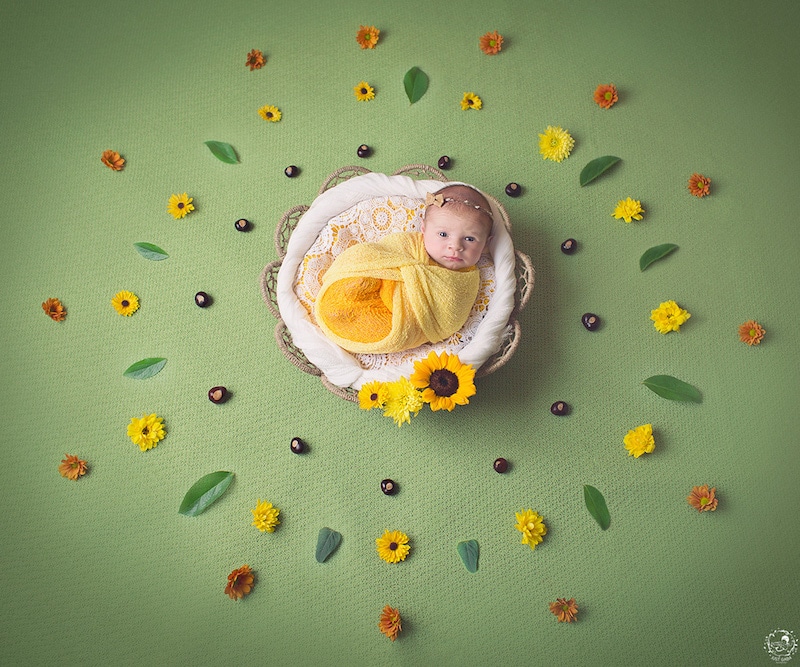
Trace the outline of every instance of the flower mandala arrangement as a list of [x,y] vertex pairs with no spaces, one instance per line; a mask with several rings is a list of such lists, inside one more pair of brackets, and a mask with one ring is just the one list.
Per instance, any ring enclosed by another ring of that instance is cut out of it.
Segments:
[[646,424],[629,431],[622,440],[629,455],[638,458],[646,453],[652,453],[656,447],[651,424]]
[[543,134],[539,134],[539,145],[540,153],[544,159],[548,159],[559,163],[569,156],[575,143],[573,137],[565,130],[560,127],[548,126]]
[[661,303],[657,309],[652,310],[650,319],[652,320],[657,331],[662,334],[666,334],[672,331],[679,332],[681,326],[692,316],[689,312],[682,308],[673,300]]
[[378,554],[381,559],[389,563],[395,563],[405,560],[410,550],[409,540],[408,536],[400,531],[391,531],[385,530],[383,535],[376,539],[376,549]]
[[57,322],[63,321],[68,313],[58,298],[50,298],[42,303],[42,308],[49,318]]
[[515,528],[522,533],[522,537],[521,544],[528,544],[533,551],[537,544],[541,543],[544,535],[547,533],[547,528],[543,521],[543,517],[531,509],[527,509],[515,514],[517,521]]
[[61,476],[71,480],[76,481],[87,472],[87,462],[74,455],[69,455],[65,453],[65,457],[61,462],[58,469]]
[[180,195],[172,194],[169,199],[167,208],[167,212],[171,214],[175,219],[179,219],[183,218],[195,209],[194,205],[192,204],[193,198],[189,197],[186,192]]
[[274,507],[271,503],[258,499],[256,507],[251,510],[254,519],[251,525],[257,527],[259,531],[273,533],[276,526],[280,524],[278,517],[280,510]]
[[402,631],[401,618],[399,610],[386,605],[381,613],[378,625],[380,632],[387,636],[390,640],[395,641],[399,633]]
[[452,411],[456,405],[466,405],[476,392],[474,383],[475,371],[471,365],[461,363],[458,356],[442,352],[438,355],[432,350],[424,361],[414,361],[414,371],[409,378],[403,377],[391,382],[372,381],[364,384],[358,392],[358,401],[361,409],[368,410],[375,408],[384,410],[384,416],[391,417],[399,427],[406,423],[410,423],[411,416],[417,414],[427,402],[432,411],[444,410]]
[[239,600],[251,592],[254,580],[254,576],[250,566],[246,564],[232,571],[228,576],[228,581],[224,590],[225,594],[234,600]]
[[131,418],[131,421],[127,428],[127,433],[134,444],[138,445],[141,451],[146,451],[155,447],[165,437],[166,433],[163,423],[163,419],[155,414],[145,415],[140,418]]

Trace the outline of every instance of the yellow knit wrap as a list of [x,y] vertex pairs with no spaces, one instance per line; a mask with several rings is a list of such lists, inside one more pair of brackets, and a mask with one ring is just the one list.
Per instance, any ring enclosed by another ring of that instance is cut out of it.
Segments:
[[392,353],[416,347],[427,342],[437,342],[447,338],[460,329],[467,319],[477,296],[480,279],[477,267],[455,271],[440,266],[430,258],[425,250],[421,232],[389,234],[378,242],[357,244],[341,253],[326,272],[314,305],[314,315],[319,326],[327,337],[346,350],[356,353]]

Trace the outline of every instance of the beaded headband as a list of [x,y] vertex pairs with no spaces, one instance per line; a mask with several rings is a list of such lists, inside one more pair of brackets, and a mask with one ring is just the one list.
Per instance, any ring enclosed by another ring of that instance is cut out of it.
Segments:
[[444,206],[448,202],[460,204],[472,208],[489,216],[489,218],[493,220],[492,213],[488,210],[467,199],[458,199],[451,197],[446,197],[441,194],[433,194],[429,192],[426,194],[425,205],[434,205],[440,207]]

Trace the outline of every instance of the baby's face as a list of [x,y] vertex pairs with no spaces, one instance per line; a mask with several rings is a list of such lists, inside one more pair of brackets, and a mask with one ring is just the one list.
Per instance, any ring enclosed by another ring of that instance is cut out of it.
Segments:
[[490,237],[490,226],[487,221],[482,220],[482,214],[459,207],[449,205],[444,207],[428,206],[422,226],[424,246],[430,257],[443,267],[454,270],[467,268],[476,265]]

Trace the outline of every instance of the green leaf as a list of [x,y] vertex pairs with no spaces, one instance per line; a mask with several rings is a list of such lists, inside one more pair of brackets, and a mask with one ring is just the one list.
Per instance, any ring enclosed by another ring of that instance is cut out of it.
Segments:
[[479,546],[476,540],[468,540],[458,543],[457,550],[462,561],[467,570],[472,573],[476,572],[478,568]]
[[582,170],[579,178],[581,187],[594,180],[622,159],[618,157],[609,155],[597,158],[589,162]]
[[230,164],[238,163],[238,158],[232,146],[228,143],[216,141],[206,141],[205,143],[208,147],[213,155],[223,162]]
[[179,508],[179,513],[188,516],[196,516],[203,512],[212,504],[227,490],[233,479],[234,473],[225,471],[219,471],[202,476],[187,492]]
[[139,253],[146,259],[154,261],[162,261],[170,256],[161,248],[153,244],[145,242],[138,242],[133,244]]
[[641,257],[639,261],[640,271],[644,271],[649,265],[671,253],[679,247],[675,244],[669,243],[659,245],[649,248]]
[[413,67],[405,74],[404,81],[405,90],[411,104],[415,103],[424,95],[427,90],[429,81],[428,77],[422,70],[415,66]]
[[699,403],[703,400],[698,389],[693,386],[674,377],[667,375],[655,375],[643,381],[643,384],[660,396],[669,400],[684,401],[689,401]]
[[167,361],[165,358],[145,358],[133,364],[124,371],[123,376],[135,379],[146,379],[153,376],[162,370]]
[[342,537],[341,533],[327,527],[323,527],[319,532],[316,549],[316,561],[322,564],[328,557],[340,544]]
[[588,485],[584,485],[583,489],[586,506],[590,514],[597,522],[604,531],[610,526],[610,515],[604,498],[601,492],[593,486]]

